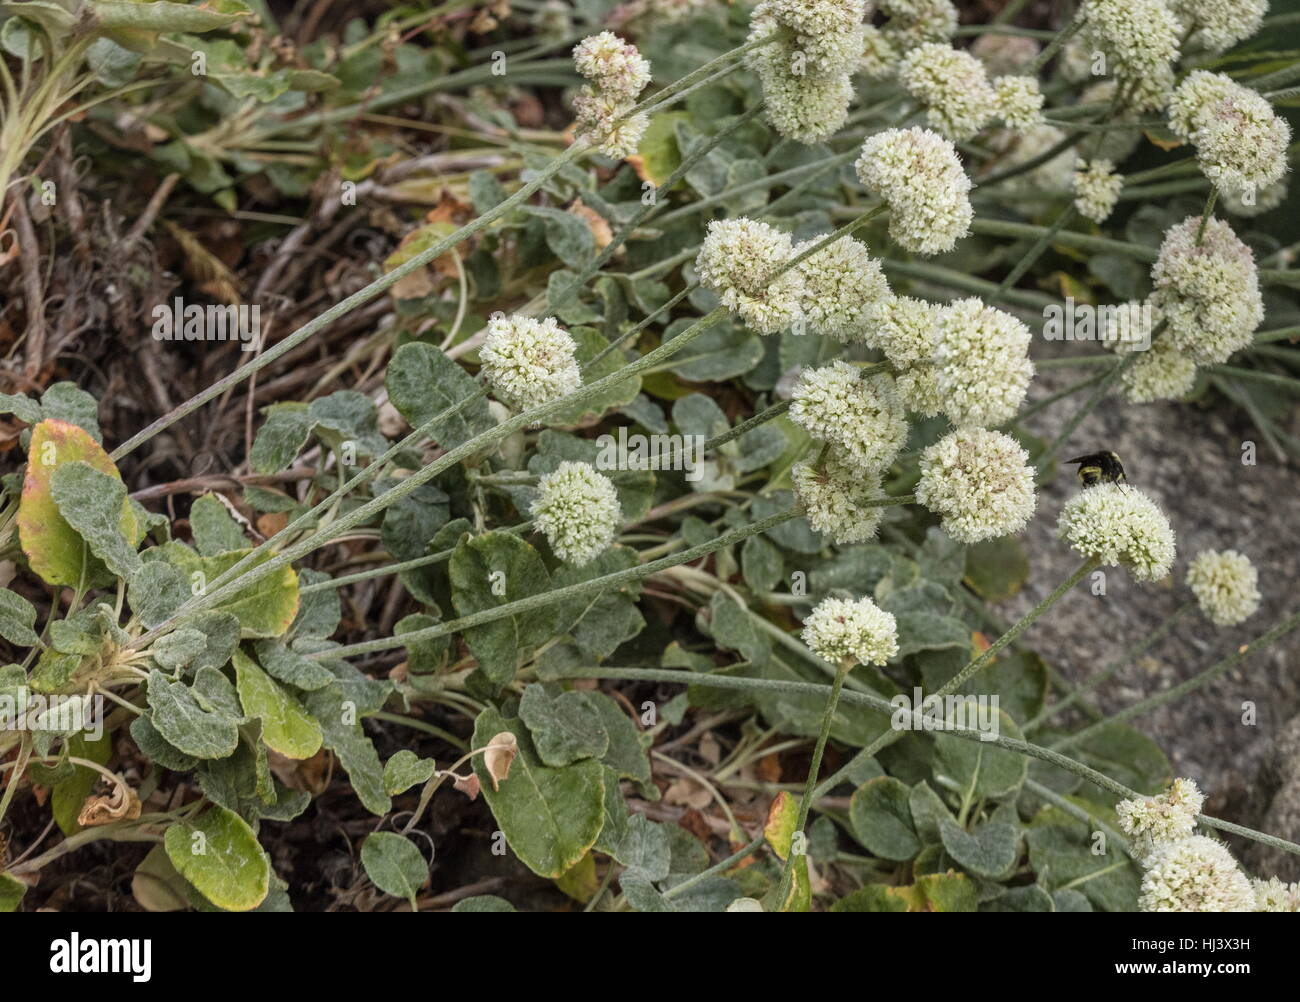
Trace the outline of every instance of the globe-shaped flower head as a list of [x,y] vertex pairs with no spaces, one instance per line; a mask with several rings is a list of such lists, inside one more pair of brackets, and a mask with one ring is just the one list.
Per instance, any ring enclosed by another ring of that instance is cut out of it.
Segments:
[[1131,485],[1102,483],[1082,490],[1066,503],[1058,522],[1058,534],[1083,556],[1096,559],[1104,566],[1124,566],[1137,581],[1159,580],[1169,574],[1176,552],[1175,536],[1166,516],[1153,500]]
[[896,620],[893,615],[882,610],[869,598],[850,600],[830,597],[821,601],[804,621],[802,638],[815,655],[832,664],[883,665],[898,652]]
[[[997,98],[982,63],[967,52],[941,43],[927,43],[916,48],[905,56],[899,66],[899,79],[908,93],[926,106],[928,123],[947,138],[958,141],[970,138],[993,118]],[[1024,110],[1022,93],[1021,104],[1013,113]]]
[[1008,421],[1014,416],[1023,401],[1034,372],[1028,353],[1031,335],[1026,325],[1010,314],[985,305],[980,299],[972,297],[954,302],[940,312],[936,343],[937,388],[945,412],[956,427],[989,427]]
[[826,533],[838,546],[866,542],[875,537],[882,517],[883,507],[874,503],[883,497],[880,474],[867,474],[842,459],[836,450],[830,449],[819,470],[809,463],[796,463],[790,472],[797,498],[811,527],[816,531]]
[[1241,871],[1230,853],[1221,843],[1203,836],[1194,836],[1160,846],[1144,861],[1148,868],[1141,885],[1139,897],[1139,910],[1154,912],[1239,912],[1255,910],[1255,893],[1250,881]]
[[929,510],[941,516],[942,529],[956,541],[969,544],[1019,531],[1028,523],[1035,509],[1034,470],[1029,464],[1027,454],[1014,439],[1000,432],[978,429],[953,431],[923,452],[920,461],[920,479],[916,488],[917,500]]
[[969,198],[972,183],[963,168],[952,143],[936,133],[922,128],[885,130],[868,138],[855,165],[858,176],[865,188],[885,201],[890,209],[889,234],[903,249],[927,256],[948,251],[969,232],[973,211]]
[[1192,780],[1180,778],[1174,780],[1169,789],[1156,796],[1121,801],[1115,808],[1120,827],[1132,840],[1130,848],[1138,859],[1146,858],[1156,847],[1188,838],[1194,834],[1197,816],[1203,807],[1204,797]]
[[[802,309],[808,333],[822,334],[846,342],[862,338],[868,308],[890,294],[880,263],[871,257],[865,245],[851,238],[841,238],[806,258],[797,266],[804,280]],[[796,257],[814,245],[816,241],[808,241],[793,248]]]
[[718,295],[724,306],[736,313],[752,329],[761,334],[780,333],[801,319],[804,284],[803,272],[797,268],[782,269],[793,257],[793,247],[789,235],[761,222],[742,218],[711,222],[696,262],[700,283]]
[[552,472],[541,476],[538,485],[538,494],[529,509],[536,527],[544,534],[557,557],[576,566],[584,566],[609,547],[617,533],[622,517],[616,490],[611,480],[587,463],[564,461]]
[[1208,219],[1202,239],[1197,241],[1202,219],[1191,215],[1167,232],[1151,274],[1154,288],[1150,301],[1161,310],[1168,323],[1168,335],[1180,351],[1202,365],[1220,364],[1237,351],[1250,345],[1264,313],[1256,265],[1250,248],[1241,241],[1227,222],[1214,218]]
[[1226,627],[1237,625],[1254,614],[1259,608],[1261,597],[1258,587],[1258,572],[1248,557],[1234,550],[1217,551],[1209,550],[1199,553],[1191,563],[1187,573],[1187,582],[1206,618],[1216,625]]
[[498,399],[514,408],[521,410],[553,401],[572,393],[581,385],[581,374],[576,358],[576,344],[554,317],[540,320],[519,316],[504,317],[497,315],[490,320],[480,356],[483,369]]
[[857,367],[840,359],[826,367],[806,369],[801,373],[793,391],[789,417],[813,436],[835,447],[845,461],[865,473],[880,473],[894,460],[906,440],[907,426],[905,414],[888,376],[876,374],[863,379]]

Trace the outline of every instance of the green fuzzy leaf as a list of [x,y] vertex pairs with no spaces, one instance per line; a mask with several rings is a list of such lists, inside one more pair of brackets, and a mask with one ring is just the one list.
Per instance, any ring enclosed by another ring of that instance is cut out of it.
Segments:
[[605,754],[609,741],[601,716],[582,692],[563,692],[553,685],[534,683],[526,687],[519,704],[519,716],[528,727],[541,760],[548,766],[561,767],[583,759],[599,758]]
[[0,873],[0,913],[11,913],[16,911],[27,890],[27,884],[7,873]]
[[[456,363],[436,348],[422,342],[411,342],[397,349],[389,363],[385,383],[391,402],[414,429],[434,420],[430,438],[449,451],[495,425],[486,398],[472,377]],[[460,405],[454,414],[441,416],[445,410]]]
[[481,754],[473,760],[483,793],[511,848],[533,872],[548,879],[559,879],[589,851],[599,836],[604,817],[604,766],[591,758],[558,769],[544,766],[521,719],[506,718],[490,707],[477,717],[471,747],[485,748],[494,736],[507,730],[515,734],[519,748],[508,775],[495,790]]
[[233,753],[238,743],[238,721],[228,714],[205,709],[190,687],[180,682],[171,682],[160,672],[154,669],[149,676],[148,691],[152,723],[162,737],[181,752],[199,759],[211,759],[222,758]]
[[[512,533],[493,531],[463,541],[457,546],[449,563],[453,602],[459,615],[465,616],[550,590],[552,586],[549,574],[535,549]],[[462,634],[485,676],[499,686],[513,679],[521,658],[534,647],[552,637],[554,611],[545,607],[467,629]]]
[[[1024,756],[998,747],[991,742],[973,741],[942,732],[934,732],[938,768],[955,781],[961,789],[971,791],[978,796],[988,798],[1002,798],[1018,790],[1027,776],[1028,762]],[[1023,739],[1020,729],[1006,712],[999,710],[999,732],[1002,736]]]
[[311,659],[285,647],[273,640],[266,639],[255,642],[254,647],[258,662],[269,674],[280,681],[306,691],[313,691],[324,687],[334,680],[334,675],[317,660]]
[[886,859],[901,861],[911,859],[920,851],[921,845],[916,833],[909,803],[910,792],[907,786],[893,777],[881,776],[866,783],[855,791],[850,801],[850,822],[855,836],[871,853]]
[[242,652],[236,651],[233,657],[239,698],[246,717],[261,719],[263,726],[263,740],[268,747],[290,759],[300,760],[309,758],[318,751],[322,743],[322,732],[319,723],[308,714],[299,702]]
[[956,862],[973,874],[996,879],[1005,877],[1014,866],[1019,851],[1019,832],[1014,826],[1000,822],[989,822],[968,833],[956,822],[943,819],[939,824],[943,846]]
[[268,895],[270,879],[270,865],[250,826],[236,814],[215,804],[196,820],[188,818],[169,827],[164,834],[165,850],[173,866],[211,903],[229,911],[248,911],[258,906]]
[[263,474],[276,473],[288,468],[305,445],[310,435],[311,423],[306,405],[295,403],[273,404],[265,409],[266,419],[256,435],[249,454],[249,464],[255,472]]
[[428,864],[417,846],[407,838],[392,832],[375,832],[367,837],[361,848],[361,859],[367,875],[378,888],[388,894],[408,900],[414,909],[418,890],[428,877]]
[[0,636],[10,643],[20,647],[35,647],[40,641],[33,628],[37,617],[37,611],[33,605],[20,595],[7,589],[0,589]]
[[51,494],[61,516],[84,540],[94,555],[117,577],[129,578],[141,568],[141,560],[123,532],[123,523],[133,535],[137,526],[134,516],[126,502],[126,489],[120,478],[100,472],[86,462],[73,461],[60,464],[54,471],[50,483]]
[[390,795],[396,796],[415,786],[426,783],[433,775],[436,769],[436,765],[433,759],[421,759],[412,751],[404,749],[394,754],[384,766],[383,781],[386,792]]
[[102,436],[98,420],[98,403],[92,395],[79,388],[75,383],[65,381],[53,384],[41,396],[41,410],[44,417],[76,425],[88,433],[96,443],[102,444]]
[[214,556],[230,551],[247,549],[248,543],[240,526],[215,495],[208,494],[197,498],[191,507],[189,519],[195,545],[202,556]]
[[353,790],[367,810],[378,816],[386,815],[392,808],[391,798],[385,790],[383,768],[373,744],[362,728],[360,721],[362,710],[353,699],[347,698],[340,686],[333,684],[305,696],[306,709],[321,724],[324,745],[335,753],[349,777]]
[[1028,559],[1020,542],[1014,536],[1004,536],[975,544],[967,548],[964,581],[980,596],[990,602],[1001,601],[1017,594],[1028,577],[1029,571]]

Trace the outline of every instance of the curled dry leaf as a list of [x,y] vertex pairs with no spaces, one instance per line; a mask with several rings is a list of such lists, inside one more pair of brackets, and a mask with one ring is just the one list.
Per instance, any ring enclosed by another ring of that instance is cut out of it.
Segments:
[[480,791],[480,785],[478,777],[476,773],[471,772],[466,777],[455,776],[453,786],[459,791],[466,794],[471,801],[476,800]]
[[613,236],[611,227],[607,220],[593,209],[578,199],[567,209],[569,213],[576,216],[586,224],[591,234],[597,251],[602,251],[612,242]]
[[122,783],[118,783],[110,793],[90,796],[85,801],[77,818],[78,824],[84,827],[92,827],[104,825],[124,820],[134,820],[141,815],[141,802],[134,790]]
[[493,737],[486,748],[484,762],[493,783],[494,791],[499,789],[499,782],[507,778],[512,764],[518,752],[517,738],[513,733],[506,731],[499,733]]

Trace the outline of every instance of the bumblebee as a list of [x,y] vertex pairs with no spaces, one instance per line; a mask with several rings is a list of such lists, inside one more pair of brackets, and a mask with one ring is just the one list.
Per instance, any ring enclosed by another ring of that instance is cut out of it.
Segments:
[[1119,457],[1114,451],[1100,451],[1065,461],[1069,463],[1078,465],[1078,474],[1082,487],[1087,488],[1104,482],[1122,484],[1126,483],[1126,473]]

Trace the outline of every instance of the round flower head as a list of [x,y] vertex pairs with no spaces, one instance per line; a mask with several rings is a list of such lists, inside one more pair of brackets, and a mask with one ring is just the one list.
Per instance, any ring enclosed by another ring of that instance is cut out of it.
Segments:
[[872,600],[865,597],[854,601],[830,597],[819,603],[804,621],[802,638],[812,652],[827,662],[838,665],[848,662],[864,665],[883,665],[898,652],[896,621],[893,615],[878,608]]
[[553,401],[572,393],[581,386],[580,369],[575,357],[576,343],[554,318],[537,320],[521,316],[495,316],[490,320],[480,355],[482,366],[498,399],[516,409],[523,410]]
[[1184,26],[1195,26],[1194,30],[1188,41],[1188,48],[1213,52],[1223,52],[1256,33],[1269,6],[1268,0],[1165,0],[1172,12]]
[[616,535],[622,519],[617,493],[611,480],[586,463],[565,461],[554,471],[541,477],[538,484],[538,495],[529,509],[535,524],[545,536],[553,551],[561,560],[576,566],[584,566],[609,547]]
[[1289,124],[1275,113],[1270,102],[1257,92],[1234,81],[1225,75],[1198,70],[1191,73],[1173,93],[1169,106],[1170,128],[1182,138],[1194,142],[1203,172],[1223,191],[1240,192],[1248,187],[1262,188],[1281,180],[1287,169],[1287,151],[1291,136]]
[[1115,808],[1120,828],[1133,839],[1130,847],[1138,859],[1144,858],[1160,846],[1185,839],[1193,835],[1197,816],[1203,807],[1204,797],[1192,780],[1179,778],[1174,780],[1169,789],[1156,796],[1121,801]]
[[882,198],[890,207],[890,236],[905,250],[926,256],[949,251],[969,232],[973,211],[969,198],[971,184],[951,143],[932,131],[916,127],[907,129],[889,129],[869,137],[855,166],[859,178],[866,189]]
[[795,142],[810,145],[825,141],[842,128],[847,120],[854,92],[850,75],[842,74],[828,77],[796,76],[784,74],[759,77],[762,83],[768,121],[780,135]]
[[970,48],[970,52],[984,64],[988,75],[992,78],[1005,76],[1021,72],[1036,58],[1040,51],[1040,46],[1038,42],[1030,38],[992,34],[985,34],[978,37]]
[[797,267],[778,275],[779,270],[793,257],[790,236],[762,222],[742,218],[711,222],[696,262],[696,267],[701,285],[717,294],[728,309],[738,314],[749,327],[761,334],[780,333],[800,319],[804,277]]
[[1034,367],[1027,354],[1031,336],[1027,326],[1010,314],[985,305],[976,297],[955,301],[939,312],[935,355],[937,387],[945,412],[956,427],[984,427],[998,425],[1013,418],[1022,403],[1034,373]]
[[970,138],[992,119],[995,109],[996,95],[988,80],[983,64],[967,52],[942,43],[927,43],[914,49],[905,56],[899,66],[899,80],[908,93],[926,105],[928,123],[949,139],[958,140]]
[[1266,881],[1257,879],[1251,880],[1256,904],[1255,910],[1262,912],[1300,912],[1300,883],[1284,883],[1275,876]]
[[790,43],[795,51],[802,53],[806,61],[803,69],[808,75],[819,76],[841,75],[854,69],[863,52],[862,31],[866,5],[864,0],[763,0],[756,12],[763,11],[794,36]]
[[904,412],[888,376],[878,375],[863,378],[858,368],[840,359],[825,367],[802,370],[793,391],[789,417],[814,437],[823,440],[839,450],[842,458],[862,472],[877,473],[892,463],[905,442],[908,430]]
[[580,41],[573,50],[575,66],[579,74],[592,81],[603,92],[625,101],[632,101],[651,80],[651,66],[639,53],[636,47],[627,43],[611,32],[603,31]]
[[1125,90],[1127,114],[1141,115],[1145,111],[1160,111],[1166,108],[1172,96],[1177,78],[1175,68],[1171,65],[1163,65],[1150,74],[1136,75],[1128,74],[1122,71],[1116,74],[1116,83]]
[[916,488],[917,499],[924,506],[941,517],[941,527],[955,541],[968,544],[1020,531],[1030,520],[1035,509],[1034,470],[1028,463],[1028,455],[1015,440],[1000,432],[977,429],[953,431],[923,452],[920,461],[920,478]]
[[1106,566],[1124,566],[1137,581],[1155,581],[1169,574],[1176,553],[1175,536],[1166,516],[1153,500],[1131,485],[1102,483],[1082,490],[1066,503],[1059,519],[1058,534],[1083,556],[1097,559]]
[[955,35],[959,19],[958,12],[950,0],[879,0],[878,9],[887,19],[881,29],[900,55],[924,43],[947,41]]
[[1219,200],[1226,212],[1242,217],[1251,218],[1273,211],[1285,203],[1287,199],[1289,186],[1287,179],[1283,179],[1259,188],[1248,186],[1238,191],[1220,186]]
[[1178,59],[1180,25],[1163,0],[1086,0],[1080,14],[1084,19],[1083,36],[1084,43],[1109,55],[1108,65],[1130,77],[1153,75]]
[[1201,364],[1221,364],[1235,352],[1249,346],[1263,317],[1263,304],[1253,254],[1225,221],[1209,218],[1200,244],[1196,243],[1201,217],[1192,216],[1168,230],[1151,273],[1154,287],[1151,299],[1168,321],[1167,335],[1181,351]]
[[1139,910],[1151,912],[1238,912],[1255,910],[1255,893],[1250,881],[1241,871],[1230,853],[1221,843],[1203,836],[1193,836],[1158,848],[1144,861],[1148,868],[1142,882],[1139,897]]
[[1207,550],[1197,555],[1188,568],[1187,583],[1197,600],[1204,615],[1217,626],[1226,627],[1237,625],[1254,614],[1259,608],[1261,597],[1258,587],[1258,572],[1249,558],[1233,550],[1219,551]]
[[790,470],[795,492],[812,529],[827,534],[837,545],[863,543],[875,538],[882,517],[883,507],[871,504],[883,496],[879,475],[865,475],[854,466],[845,462],[833,448],[827,454],[820,472],[808,463],[798,463]]
[[1101,225],[1110,215],[1124,185],[1124,176],[1114,173],[1114,164],[1107,160],[1095,159],[1078,168],[1074,174],[1075,206],[1079,214]]
[[[1002,171],[1020,166],[1045,154],[1065,140],[1065,133],[1051,125],[1037,125],[1022,131],[998,130],[989,137],[987,145],[1000,156],[983,167],[984,174]],[[999,190],[1012,194],[1069,189],[1072,185],[1077,156],[1073,148],[1066,148],[1044,163],[1008,180],[999,186]]]
[[1045,98],[1040,91],[1037,78],[1028,76],[1004,76],[994,80],[995,102],[997,114],[1010,129],[1024,130],[1043,123],[1042,109]]
[[[801,262],[797,267],[802,274],[804,282],[802,309],[808,332],[826,335],[845,342],[860,338],[865,321],[866,312],[872,304],[889,295],[889,289],[880,264],[871,257],[866,246],[851,238],[841,238]],[[814,240],[797,245],[793,250],[797,256],[813,245]]]
[[601,153],[613,159],[624,159],[636,153],[641,139],[649,123],[649,116],[642,114],[628,115],[634,105],[606,92],[584,86],[574,100],[577,132],[593,139]]

